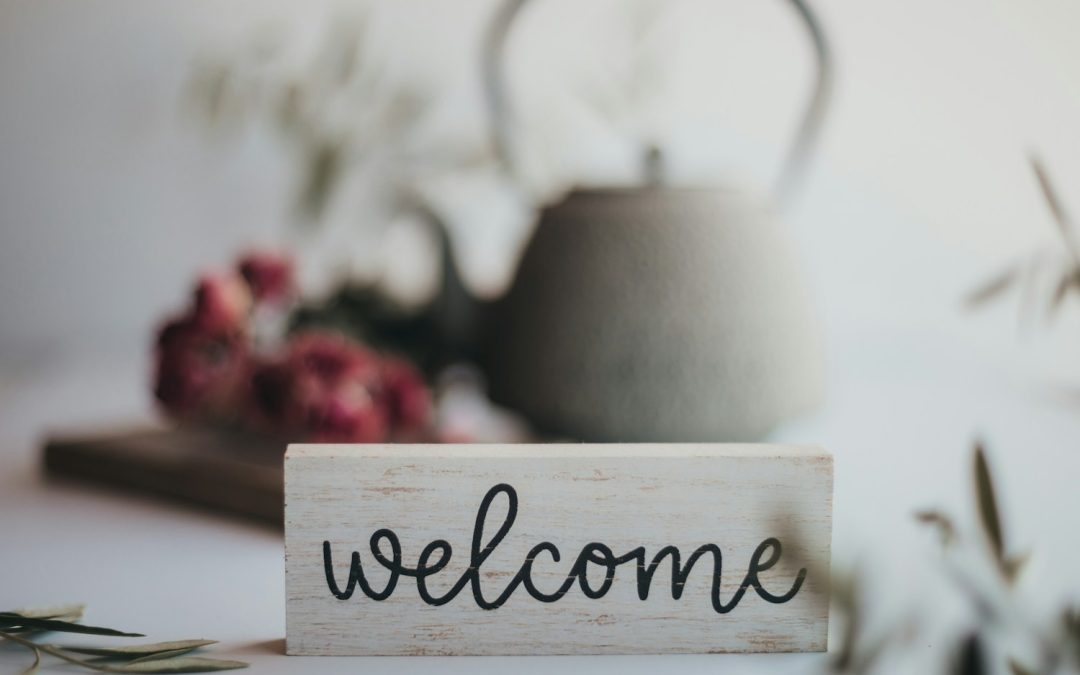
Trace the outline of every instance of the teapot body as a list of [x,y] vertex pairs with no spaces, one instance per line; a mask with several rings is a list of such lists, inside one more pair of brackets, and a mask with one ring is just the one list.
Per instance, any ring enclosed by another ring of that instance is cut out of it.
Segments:
[[592,441],[738,441],[759,439],[781,422],[815,407],[824,389],[822,345],[811,302],[793,247],[769,207],[739,192],[710,189],[641,188],[574,191],[560,203],[544,210],[509,291],[487,314],[483,353],[491,397],[498,402],[520,411],[543,432]]

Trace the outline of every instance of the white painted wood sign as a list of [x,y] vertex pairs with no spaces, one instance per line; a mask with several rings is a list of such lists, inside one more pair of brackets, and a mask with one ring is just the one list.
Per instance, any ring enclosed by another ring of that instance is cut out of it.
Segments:
[[298,655],[452,655],[815,651],[826,650],[832,498],[832,458],[826,451],[810,446],[732,444],[571,444],[562,445],[292,445],[285,458],[287,629],[287,653]]

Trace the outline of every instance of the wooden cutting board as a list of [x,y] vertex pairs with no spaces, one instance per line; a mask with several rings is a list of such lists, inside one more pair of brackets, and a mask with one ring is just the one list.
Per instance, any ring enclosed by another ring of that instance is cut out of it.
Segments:
[[287,442],[283,440],[203,428],[164,429],[146,428],[117,433],[94,435],[65,435],[48,438],[43,449],[43,462],[47,476],[91,482],[200,505],[222,512],[251,517],[280,526],[283,521],[283,459]]

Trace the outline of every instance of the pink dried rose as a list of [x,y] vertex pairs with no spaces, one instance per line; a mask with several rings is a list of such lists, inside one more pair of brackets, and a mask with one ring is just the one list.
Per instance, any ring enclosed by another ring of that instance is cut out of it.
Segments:
[[326,331],[307,331],[296,335],[288,342],[286,358],[295,371],[301,376],[317,378],[327,383],[333,384],[347,378],[360,380],[365,384],[375,386],[379,378],[379,357],[374,353],[338,333]]
[[165,410],[175,417],[184,419],[197,418],[222,420],[232,417],[244,395],[247,349],[245,342],[236,331],[209,331],[191,314],[167,322],[159,332],[156,347],[155,397]]
[[295,409],[291,417],[299,421],[312,440],[328,442],[379,442],[386,438],[389,422],[387,412],[377,399],[381,385],[377,356],[340,335],[329,333],[312,332],[297,336],[290,342],[287,358],[293,377],[293,402]]
[[216,333],[243,332],[246,328],[253,302],[252,296],[247,284],[241,276],[231,273],[209,273],[202,276],[198,282],[194,294],[194,310],[193,319],[203,330]]
[[374,401],[369,390],[355,385],[348,385],[329,392],[311,402],[307,410],[306,429],[311,440],[318,442],[336,442],[375,443],[387,440],[389,427],[385,410]]
[[291,258],[285,254],[268,251],[255,251],[242,256],[237,264],[238,271],[248,285],[252,294],[257,302],[279,302],[286,299],[292,295],[294,283],[294,272]]
[[378,442],[386,440],[390,432],[390,414],[382,399],[382,383],[379,357],[361,346],[333,333],[309,332],[296,337],[290,342],[282,359],[262,364],[252,376],[252,396],[260,418],[288,433],[297,433],[311,440],[323,442]]
[[405,360],[381,356],[339,334],[314,330],[291,337],[278,354],[257,352],[259,305],[267,302],[267,309],[283,311],[294,292],[293,268],[288,256],[267,252],[254,252],[239,258],[235,272],[211,273],[199,278],[188,313],[166,323],[156,342],[154,394],[166,412],[177,419],[216,423],[242,423],[252,428],[308,440],[327,442],[381,442],[392,439],[417,439],[430,437],[431,395],[419,373]]

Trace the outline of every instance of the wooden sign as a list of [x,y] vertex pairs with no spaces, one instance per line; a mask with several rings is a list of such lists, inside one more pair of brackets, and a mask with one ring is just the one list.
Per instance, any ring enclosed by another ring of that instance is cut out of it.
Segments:
[[285,515],[288,655],[437,655],[675,653],[826,650],[832,487],[832,457],[819,448],[783,445],[650,444],[564,445],[292,445],[285,458]]

